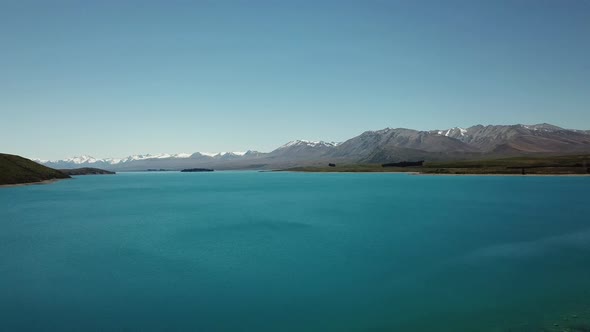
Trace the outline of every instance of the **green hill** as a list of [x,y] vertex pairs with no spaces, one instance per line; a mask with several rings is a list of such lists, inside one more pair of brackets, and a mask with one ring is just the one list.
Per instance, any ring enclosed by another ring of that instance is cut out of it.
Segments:
[[70,178],[70,176],[59,171],[39,164],[31,160],[19,156],[0,153],[0,185],[12,184],[33,183],[48,180]]

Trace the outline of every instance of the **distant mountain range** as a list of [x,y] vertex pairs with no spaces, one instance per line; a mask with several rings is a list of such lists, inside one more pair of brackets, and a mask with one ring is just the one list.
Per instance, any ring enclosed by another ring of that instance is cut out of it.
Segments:
[[297,140],[288,143],[270,152],[265,153],[256,151],[211,153],[138,155],[118,159],[114,158],[96,159],[89,156],[85,156],[53,161],[34,160],[49,167],[62,169],[67,168],[94,167],[114,171],[126,171],[156,169],[180,170],[185,168],[198,167],[221,169],[267,169],[300,166],[324,165],[328,162],[337,163],[382,163],[409,160],[422,160],[433,161],[503,157],[540,154],[562,155],[584,153],[590,153],[590,130],[571,130],[544,123],[533,125],[478,125],[467,128],[454,128],[439,130],[422,131],[400,128],[387,128],[375,131],[368,131],[341,143],[318,141]]

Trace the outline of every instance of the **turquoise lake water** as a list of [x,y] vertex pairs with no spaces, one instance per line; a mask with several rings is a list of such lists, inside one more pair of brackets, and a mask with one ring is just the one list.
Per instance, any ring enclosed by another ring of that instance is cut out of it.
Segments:
[[108,330],[151,331],[539,331],[542,326],[581,326],[590,322],[590,177],[419,176],[402,174],[336,174],[232,172],[205,173],[123,173],[112,176],[85,176],[48,185],[0,188],[0,331],[103,331]]

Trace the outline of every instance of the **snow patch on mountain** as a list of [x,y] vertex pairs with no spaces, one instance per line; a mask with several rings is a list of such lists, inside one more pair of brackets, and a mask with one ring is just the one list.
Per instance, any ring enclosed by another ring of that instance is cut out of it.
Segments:
[[286,148],[294,146],[301,146],[318,147],[322,146],[329,147],[334,147],[338,145],[340,143],[334,142],[319,141],[299,140],[295,140],[287,143],[280,147],[278,148],[281,149]]
[[467,133],[467,129],[459,127],[455,127],[445,130],[439,130],[435,131],[437,135],[442,135],[447,137],[452,136],[450,137],[457,136],[465,136]]
[[563,128],[553,125],[545,123],[540,123],[542,124],[528,125],[521,124],[517,125],[528,130],[538,131],[549,132],[561,131]]

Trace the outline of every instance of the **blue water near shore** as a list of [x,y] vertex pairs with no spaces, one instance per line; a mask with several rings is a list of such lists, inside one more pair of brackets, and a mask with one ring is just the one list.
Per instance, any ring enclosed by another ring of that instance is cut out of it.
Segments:
[[210,173],[123,173],[113,176],[86,176],[51,184],[0,189],[0,331],[93,331],[116,330],[141,331],[163,330],[204,331],[528,331],[559,321],[565,327],[564,316],[583,321],[590,311],[590,177],[417,176],[401,174],[340,174],[218,172]]

